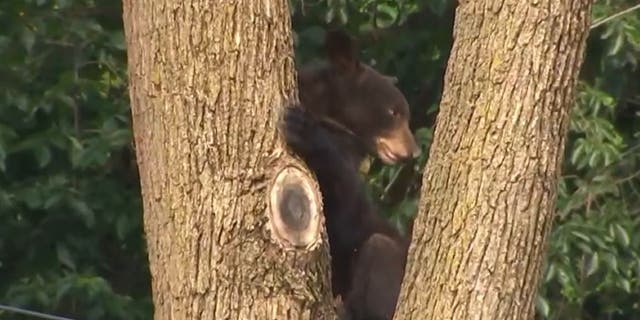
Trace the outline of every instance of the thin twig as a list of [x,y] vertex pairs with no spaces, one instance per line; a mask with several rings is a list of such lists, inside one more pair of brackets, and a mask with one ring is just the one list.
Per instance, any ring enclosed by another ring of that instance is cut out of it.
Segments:
[[382,195],[381,193],[380,199],[383,200],[386,198],[387,194],[392,186],[393,186],[398,179],[401,172],[404,168],[405,168],[406,164],[402,164],[398,169],[389,182],[384,189]]
[[52,320],[74,320],[72,319],[58,316],[42,313],[14,307],[3,305],[0,304],[0,310],[2,310],[14,313],[22,314],[35,317],[38,318]]
[[600,26],[601,25],[606,23],[623,15],[631,12],[635,10],[640,9],[640,3],[636,5],[619,12],[605,18],[601,19],[590,26],[591,31],[592,30]]
[[620,184],[625,182],[630,181],[640,176],[640,171],[637,171],[629,176],[622,178],[614,182],[616,184]]

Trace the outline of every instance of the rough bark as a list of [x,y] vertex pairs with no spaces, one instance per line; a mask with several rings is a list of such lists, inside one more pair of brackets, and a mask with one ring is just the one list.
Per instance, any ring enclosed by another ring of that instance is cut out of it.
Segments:
[[[144,205],[144,221],[149,255],[156,320],[174,319],[326,319],[334,317],[331,300],[326,236],[322,227],[302,236],[296,232],[309,226],[318,226],[318,196],[315,181],[284,151],[276,129],[278,114],[287,99],[297,98],[288,1],[125,0],[123,8],[129,60],[130,91],[134,132]],[[296,211],[274,223],[270,220],[280,207],[275,202],[301,195],[314,198],[288,205],[307,205],[315,214],[308,220],[299,220]],[[272,191],[295,193],[276,196],[267,194]],[[272,188],[275,177],[285,187]],[[296,191],[295,184],[306,184]]]
[[553,221],[558,177],[562,160],[569,114],[573,103],[577,77],[582,60],[589,23],[591,0],[538,0],[532,1],[510,0],[500,1],[480,0],[476,1],[460,1],[456,14],[453,46],[445,78],[445,87],[429,162],[423,178],[422,194],[396,319],[533,319],[534,301],[544,255],[546,239]]

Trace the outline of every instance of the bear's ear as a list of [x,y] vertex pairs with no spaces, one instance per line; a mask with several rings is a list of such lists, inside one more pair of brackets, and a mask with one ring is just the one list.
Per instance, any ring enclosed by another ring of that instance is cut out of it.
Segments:
[[333,66],[342,72],[348,73],[353,72],[359,69],[359,64],[356,45],[350,36],[342,31],[336,30],[330,30],[332,31],[327,31],[325,39],[325,47],[329,60]]

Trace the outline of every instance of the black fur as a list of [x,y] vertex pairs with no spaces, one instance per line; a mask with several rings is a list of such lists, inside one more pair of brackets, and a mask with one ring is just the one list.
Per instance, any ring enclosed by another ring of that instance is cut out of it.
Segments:
[[281,128],[288,146],[304,160],[317,177],[323,197],[324,209],[332,259],[332,283],[334,294],[342,296],[348,316],[351,320],[370,319],[391,319],[396,303],[404,270],[407,242],[398,231],[379,215],[365,192],[364,184],[355,165],[354,159],[362,159],[367,150],[355,136],[317,120],[308,112],[299,107],[287,107],[285,111]]

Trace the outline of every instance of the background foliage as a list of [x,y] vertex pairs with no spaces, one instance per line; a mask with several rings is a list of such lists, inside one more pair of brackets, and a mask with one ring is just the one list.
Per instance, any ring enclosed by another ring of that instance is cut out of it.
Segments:
[[[119,0],[9,0],[0,3],[0,303],[82,319],[151,319],[152,309],[148,269],[143,235],[138,179],[132,152],[129,108],[126,86],[126,57]],[[558,200],[558,217],[549,244],[549,258],[537,305],[538,319],[640,319],[640,71],[640,11],[635,11],[592,29],[578,97],[574,110]],[[331,25],[346,28],[360,40],[362,58],[387,74],[396,75],[412,106],[412,126],[425,151],[430,144],[451,38],[454,1],[382,0],[311,0],[291,2],[298,62],[303,63],[319,56],[324,28]],[[411,228],[406,222],[415,214],[420,178],[428,153],[424,151],[422,157],[413,163],[390,167],[374,161],[365,169],[372,197],[382,205],[383,211],[403,232]],[[635,4],[631,1],[621,0],[596,1],[593,12],[594,23]],[[27,319],[16,315],[0,312],[0,319]]]

